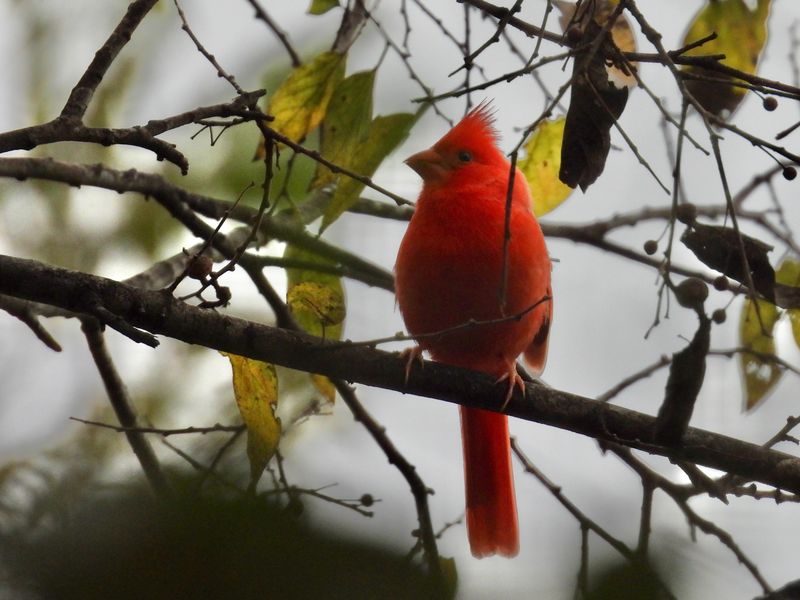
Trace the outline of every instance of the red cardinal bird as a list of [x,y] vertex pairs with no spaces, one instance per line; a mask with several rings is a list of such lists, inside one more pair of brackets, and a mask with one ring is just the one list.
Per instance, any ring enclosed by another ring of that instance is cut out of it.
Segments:
[[[431,148],[411,156],[406,162],[425,181],[416,208],[401,244],[395,266],[397,300],[407,328],[420,345],[411,352],[409,363],[426,349],[434,360],[479,371],[507,381],[509,399],[516,385],[524,388],[516,370],[516,359],[523,351],[527,362],[538,374],[544,366],[552,309],[550,285],[551,264],[540,227],[531,210],[530,192],[522,174],[516,170],[512,195],[505,304],[502,300],[505,217],[510,165],[497,146],[497,137],[489,107],[484,103],[471,112]],[[468,535],[473,556],[481,557],[497,554],[512,557],[518,553],[519,541],[507,417],[498,413],[462,407],[460,411],[465,469],[466,505]],[[495,322],[457,328],[473,320]]]

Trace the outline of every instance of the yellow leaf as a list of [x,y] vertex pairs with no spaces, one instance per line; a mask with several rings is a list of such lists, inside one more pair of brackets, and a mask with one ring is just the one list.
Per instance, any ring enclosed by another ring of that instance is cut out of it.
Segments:
[[291,286],[287,294],[287,300],[294,316],[306,331],[323,338],[338,337],[336,334],[340,329],[345,316],[345,306],[341,290],[318,282],[308,281]]
[[[397,113],[389,115],[376,117],[370,125],[369,132],[353,158],[352,170],[361,175],[371,177],[386,156],[400,144],[408,135],[411,128],[425,108],[415,113]],[[352,178],[344,176],[340,177],[330,203],[324,215],[320,231],[325,229],[358,200],[359,195],[364,188],[364,184]]]
[[312,0],[307,13],[314,15],[320,15],[325,13],[334,8],[339,7],[339,0]]
[[250,487],[254,488],[267,464],[274,454],[277,448],[281,432],[280,420],[275,416],[278,398],[278,381],[274,365],[236,355],[222,352],[229,358],[232,368],[234,393],[238,408],[247,429],[247,451],[251,473]]
[[539,124],[525,147],[525,157],[519,162],[518,167],[525,177],[530,188],[533,202],[532,208],[535,214],[539,217],[557,208],[574,190],[559,180],[559,172],[561,165],[561,148],[565,124],[565,117],[560,117],[549,121],[543,121]]
[[[776,272],[775,276],[776,282],[787,286],[800,287],[800,261],[791,259],[785,259]],[[789,317],[793,335],[796,344],[800,349],[800,309],[789,309],[785,311]]]
[[[310,62],[296,67],[272,95],[266,112],[275,118],[268,125],[273,129],[295,141],[300,141],[321,123],[326,113],[329,102],[336,86],[343,78],[346,60],[345,55],[329,51],[319,55]],[[264,158],[264,145],[262,140],[255,158]]]
[[[346,311],[344,292],[340,276],[311,269],[289,268],[287,272],[288,287],[287,296],[287,304],[294,317],[304,330],[316,336],[335,340],[341,338]],[[284,254],[284,258],[302,261],[323,266],[329,266],[333,263],[310,252],[288,245]],[[328,378],[321,375],[311,374],[311,381],[324,399],[331,403],[335,400],[336,389]]]
[[[740,344],[744,349],[748,349],[763,355],[775,356],[774,329],[780,315],[777,308],[772,303],[761,300],[754,301],[746,299],[743,307],[739,330]],[[773,361],[763,359],[759,356],[745,351],[738,354],[745,385],[745,410],[751,410],[764,400],[783,374],[783,370]],[[756,310],[756,302],[758,307],[758,314]]]
[[[716,0],[706,4],[693,19],[681,45],[687,45],[713,33],[717,33],[717,38],[687,52],[689,56],[698,56],[724,53],[725,57],[721,62],[728,66],[750,74],[754,74],[766,40],[767,31],[766,24],[771,0],[759,0],[756,7],[751,11],[744,0]],[[721,115],[726,110],[732,113],[744,97],[746,89],[716,82],[697,80],[688,80],[687,84],[691,92],[704,108],[715,114]],[[689,67],[687,71],[717,79],[725,79],[725,76],[701,68]]]
[[789,317],[794,341],[798,348],[800,348],[800,309],[791,309],[787,311]]
[[[372,117],[372,102],[375,71],[364,71],[350,75],[337,85],[330,102],[321,129],[321,145],[320,149],[322,156],[337,165],[348,168],[354,163],[354,157],[367,135]],[[336,180],[336,175],[323,165],[318,165],[316,177],[310,187],[317,188]]]
[[[299,324],[307,331],[324,339],[339,339],[341,335],[345,313],[345,307],[343,293],[340,283],[329,287],[321,283],[309,281],[297,284],[289,288],[287,295],[287,303],[293,315]],[[328,402],[335,402],[335,388],[327,378],[316,374],[311,374],[312,383]]]
[[328,404],[332,404],[335,402],[336,392],[336,388],[332,381],[328,377],[317,374],[311,374],[311,380],[314,386]]

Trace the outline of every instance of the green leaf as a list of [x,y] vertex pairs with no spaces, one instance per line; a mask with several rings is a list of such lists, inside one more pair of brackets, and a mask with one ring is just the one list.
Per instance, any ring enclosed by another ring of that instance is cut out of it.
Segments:
[[[328,51],[319,55],[310,62],[299,66],[293,70],[272,96],[267,107],[267,113],[273,116],[275,120],[267,124],[273,129],[295,141],[300,141],[321,123],[325,115],[334,90],[344,76],[346,55]],[[263,143],[256,157],[263,158]]]
[[[773,334],[779,317],[779,313],[775,305],[767,301],[759,300],[754,301],[747,299],[744,304],[739,328],[740,344],[744,349],[771,356],[775,356],[775,344]],[[783,373],[783,369],[773,361],[763,359],[759,356],[745,351],[738,354],[745,384],[745,410],[751,410],[763,401],[779,380]]]
[[458,575],[457,566],[454,558],[439,556],[439,563],[445,587],[445,598],[454,598],[458,587]]
[[560,117],[553,120],[545,120],[539,124],[525,147],[525,157],[518,163],[518,167],[525,177],[529,186],[532,197],[532,209],[538,218],[558,207],[574,190],[559,180],[559,173],[561,166],[561,148],[566,118]]
[[[775,277],[777,283],[794,287],[800,287],[800,260],[789,259],[785,259],[778,268]],[[795,343],[800,349],[800,309],[789,309],[785,311],[789,318]]]
[[[312,334],[327,339],[340,339],[346,314],[346,306],[343,287],[340,276],[312,269],[312,265],[331,266],[335,264],[315,254],[287,244],[283,258],[310,264],[309,268],[287,268],[288,285],[287,303],[292,314],[303,329]],[[334,402],[336,389],[328,378],[320,375],[312,374],[310,379],[316,388],[328,402]]]
[[[767,31],[766,24],[771,0],[759,0],[756,7],[751,11],[744,0],[716,0],[708,3],[699,11],[691,23],[683,41],[683,46],[694,42],[712,33],[717,33],[717,38],[687,52],[688,56],[698,56],[716,54],[724,54],[723,64],[750,74],[754,74],[766,40]],[[720,114],[726,110],[732,112],[742,100],[747,90],[717,82],[689,80],[687,84],[690,90],[704,108],[716,114]],[[688,67],[688,71],[712,77],[718,80],[726,77],[700,68]]]
[[247,452],[250,465],[251,477],[250,488],[254,489],[265,467],[276,451],[281,433],[280,421],[275,415],[278,398],[278,381],[274,365],[232,354],[221,352],[230,359],[232,369],[234,394],[238,408],[247,429]]
[[[367,136],[355,155],[351,169],[362,176],[371,177],[377,168],[383,161],[387,155],[406,139],[412,127],[425,108],[415,113],[397,113],[389,115],[376,117],[371,124]],[[351,206],[355,203],[364,187],[363,183],[349,177],[341,176],[330,203],[324,215],[320,231],[323,231]]]
[[[349,168],[354,162],[353,158],[366,137],[369,130],[372,117],[372,103],[375,70],[353,73],[339,83],[334,92],[321,128],[321,155],[336,165]],[[337,176],[323,165],[318,165],[316,176],[311,188],[317,188],[332,182]]]
[[338,0],[312,0],[307,13],[314,15],[320,15],[325,13],[332,9],[340,6]]
[[784,285],[796,287],[800,286],[800,260],[786,258],[782,261],[775,273],[775,278],[776,282]]

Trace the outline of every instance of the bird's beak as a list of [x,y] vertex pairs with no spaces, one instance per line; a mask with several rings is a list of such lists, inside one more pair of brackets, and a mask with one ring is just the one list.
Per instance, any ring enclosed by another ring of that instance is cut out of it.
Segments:
[[424,182],[430,182],[442,179],[444,177],[447,167],[443,158],[435,149],[431,148],[417,153],[406,159],[405,163],[416,172],[418,173]]

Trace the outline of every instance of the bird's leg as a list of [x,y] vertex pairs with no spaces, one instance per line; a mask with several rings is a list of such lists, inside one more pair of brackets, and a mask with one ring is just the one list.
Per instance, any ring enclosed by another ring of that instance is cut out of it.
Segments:
[[505,412],[507,406],[514,393],[514,390],[517,386],[521,391],[524,398],[526,391],[525,382],[518,373],[516,367],[516,362],[512,362],[512,363],[508,370],[495,381],[495,384],[508,380],[508,385],[505,398],[500,410],[501,412]]
[[424,362],[422,356],[423,350],[420,346],[416,345],[405,349],[400,352],[400,358],[406,362],[405,371],[405,378],[404,383],[407,385],[414,362],[418,362],[421,368],[424,367]]

